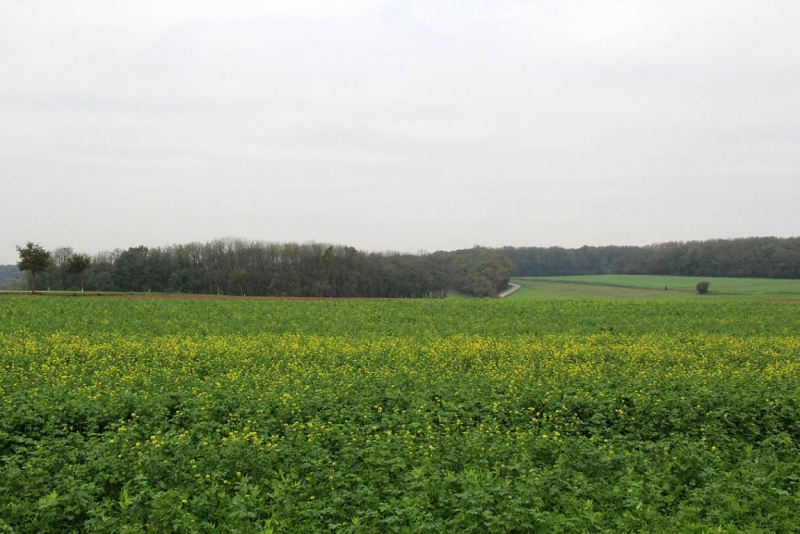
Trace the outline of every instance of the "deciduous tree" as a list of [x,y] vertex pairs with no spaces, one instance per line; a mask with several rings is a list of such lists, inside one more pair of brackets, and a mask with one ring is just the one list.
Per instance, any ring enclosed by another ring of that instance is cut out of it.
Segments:
[[66,267],[67,273],[77,275],[80,282],[81,292],[84,291],[83,273],[91,266],[91,259],[87,254],[77,253],[78,254],[73,254],[66,259]]
[[31,293],[35,292],[35,283],[37,274],[44,272],[49,267],[51,259],[51,254],[37,243],[29,242],[23,247],[16,246],[16,250],[18,251],[20,259],[17,265],[20,270],[29,272],[29,277]]

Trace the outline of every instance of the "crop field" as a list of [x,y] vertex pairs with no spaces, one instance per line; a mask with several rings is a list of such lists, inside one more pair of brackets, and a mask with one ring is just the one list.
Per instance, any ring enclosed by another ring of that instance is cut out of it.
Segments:
[[5,297],[0,305],[0,532],[39,533],[98,532],[343,532],[798,532],[800,523],[800,306],[792,303],[719,300],[487,300],[319,301]]
[[[576,276],[533,277],[515,278],[511,280],[523,287],[507,298],[517,299],[592,298],[665,299],[708,298],[734,300],[800,300],[800,280],[744,278],[698,277],[643,275],[582,275]],[[710,281],[709,294],[702,296],[697,295],[695,287],[699,281]]]

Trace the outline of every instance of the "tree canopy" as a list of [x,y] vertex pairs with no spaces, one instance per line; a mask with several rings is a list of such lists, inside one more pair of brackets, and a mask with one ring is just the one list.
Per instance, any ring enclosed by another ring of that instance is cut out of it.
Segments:
[[506,288],[511,276],[546,276],[592,274],[651,274],[722,277],[800,278],[800,238],[763,237],[738,239],[664,243],[640,247],[626,246],[584,247],[573,249],[557,247],[509,247],[494,249],[476,246],[470,249],[417,254],[368,252],[347,246],[316,243],[279,243],[230,238],[152,248],[140,246],[97,253],[92,257],[74,251],[71,247],[59,247],[51,254],[34,242],[17,248],[20,254],[19,268],[28,272],[30,287],[43,282],[51,289],[74,290],[196,293],[236,295],[304,297],[443,298],[451,289],[476,297],[493,297]]
[[476,296],[496,296],[498,290],[505,288],[513,266],[506,256],[478,247],[461,251],[417,254],[365,252],[346,246],[312,243],[276,243],[229,238],[203,243],[192,243],[156,248],[141,246],[99,253],[92,258],[74,253],[70,247],[59,247],[59,257],[47,272],[48,287],[67,290],[77,288],[76,282],[90,290],[101,291],[169,292],[261,296],[315,297],[443,298],[451,288],[457,287],[460,292]]
[[31,277],[29,279],[31,292],[34,292],[36,287],[36,276],[49,268],[52,254],[37,243],[29,242],[23,247],[17,246],[16,249],[19,254],[18,268],[22,271],[27,271]]
[[515,265],[514,276],[559,276],[589,274],[650,274],[691,276],[765,278],[800,278],[800,238],[755,237],[745,238],[663,243],[645,246],[623,246],[583,247],[572,249],[557,247],[507,247],[497,250],[512,260]]
[[84,288],[83,273],[91,266],[91,259],[87,254],[77,253],[69,256],[66,261],[66,272],[69,274],[75,275],[79,278],[81,291],[83,292]]

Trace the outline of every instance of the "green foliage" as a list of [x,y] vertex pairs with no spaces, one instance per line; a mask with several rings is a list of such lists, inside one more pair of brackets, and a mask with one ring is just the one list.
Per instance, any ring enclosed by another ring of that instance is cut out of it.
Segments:
[[458,291],[464,294],[480,297],[495,297],[508,286],[509,279],[514,269],[513,262],[503,255],[485,248],[477,246],[471,249],[460,250],[450,253],[453,275],[453,287]]
[[[90,291],[159,292],[254,296],[418,298],[444,298],[452,278],[447,253],[440,252],[429,254],[365,253],[352,247],[330,246],[314,243],[299,245],[295,243],[280,244],[238,239],[222,239],[203,244],[195,243],[158,248],[136,247],[97,254],[78,278]],[[69,259],[56,263],[49,273],[48,287],[58,290],[73,290],[74,281],[64,267]],[[72,258],[72,248],[61,247],[65,257]]]
[[56,261],[49,272],[48,287],[58,290],[71,289],[75,283],[67,274],[77,275],[83,291],[85,276],[88,289],[95,291],[198,293],[246,296],[421,298],[444,298],[452,286],[469,296],[494,296],[506,287],[514,265],[505,256],[481,247],[451,253],[437,252],[430,254],[367,253],[354,248],[313,243],[299,245],[294,243],[280,244],[234,239],[223,239],[204,244],[197,243],[152,249],[142,246],[98,254],[93,260],[66,247],[58,248]]
[[69,274],[76,275],[80,281],[81,292],[84,289],[83,274],[91,265],[91,258],[86,254],[79,253],[73,254],[66,259],[66,272]]
[[[515,278],[511,280],[521,285],[522,289],[510,295],[511,299],[589,298],[656,299],[689,299],[697,297],[698,277],[686,277],[655,275],[584,275],[578,276],[521,278]],[[747,300],[800,300],[800,280],[791,279],[723,278],[714,278],[709,281],[715,285],[714,299]]]
[[701,281],[696,285],[696,289],[699,294],[707,294],[708,292],[709,287],[710,283],[706,281]]
[[32,292],[36,290],[36,276],[44,271],[50,266],[51,258],[51,254],[37,243],[29,242],[23,247],[16,246],[16,249],[19,254],[20,259],[17,265],[20,270],[29,272],[30,276],[30,288]]
[[514,275],[524,277],[610,274],[637,274],[716,277],[800,278],[800,237],[783,238],[771,237],[746,238],[662,243],[642,247],[634,246],[621,246],[583,247],[575,249],[567,249],[560,247],[506,247],[497,250],[510,258],[516,266]]
[[5,297],[0,304],[0,531],[29,532],[791,532],[800,530],[800,396],[800,308],[795,304],[716,301],[488,301],[484,300],[354,301],[267,301],[119,299],[49,299]]

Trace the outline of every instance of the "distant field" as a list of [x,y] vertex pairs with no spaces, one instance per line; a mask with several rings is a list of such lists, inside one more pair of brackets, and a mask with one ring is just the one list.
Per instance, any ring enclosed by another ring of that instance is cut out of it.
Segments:
[[[800,280],[740,278],[690,277],[643,275],[586,275],[580,276],[515,278],[511,281],[520,284],[522,288],[506,298],[515,299],[591,298],[670,299],[703,298],[717,298],[754,300],[791,300],[800,299]],[[695,285],[702,280],[710,282],[709,294],[705,296],[697,295]]]

